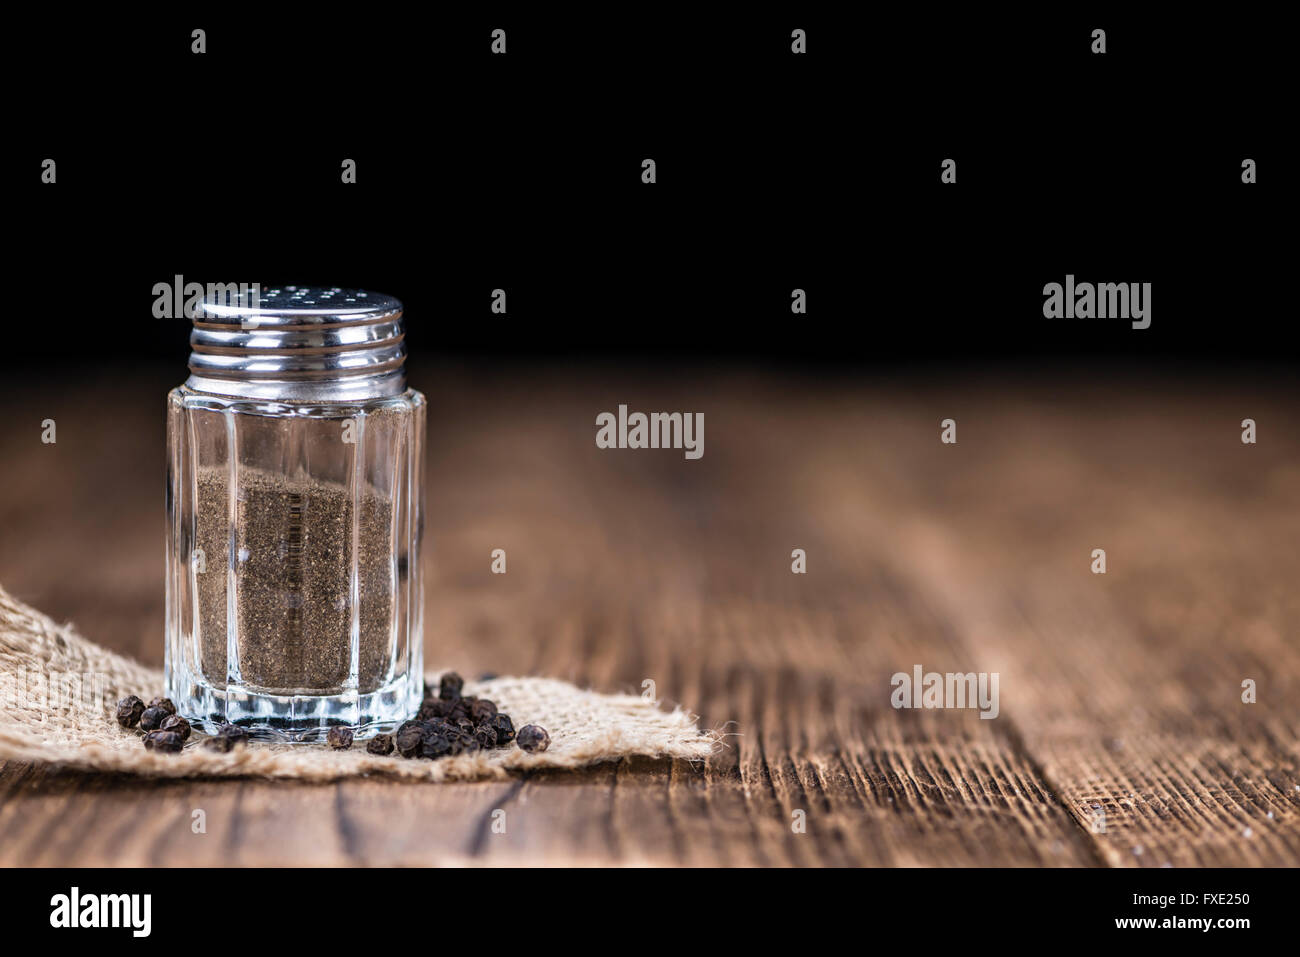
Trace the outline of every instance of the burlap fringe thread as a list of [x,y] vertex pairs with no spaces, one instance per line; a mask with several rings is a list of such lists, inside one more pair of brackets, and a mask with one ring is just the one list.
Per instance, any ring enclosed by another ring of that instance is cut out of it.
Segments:
[[180,755],[158,754],[144,750],[139,733],[119,728],[110,711],[118,698],[135,693],[146,700],[163,692],[163,674],[91,643],[68,625],[60,626],[45,615],[13,598],[0,586],[0,679],[7,687],[0,687],[0,760],[31,761],[79,769],[165,777],[214,777],[257,776],[322,782],[366,774],[427,781],[503,778],[511,771],[550,768],[572,769],[634,755],[702,760],[712,752],[718,736],[698,731],[694,716],[680,709],[668,712],[635,695],[595,693],[555,679],[506,677],[466,683],[466,693],[491,698],[521,726],[532,722],[548,729],[552,742],[548,751],[530,755],[516,747],[431,761],[369,755],[360,744],[340,753],[319,745],[295,745],[258,742],[223,755],[197,746],[197,732]]

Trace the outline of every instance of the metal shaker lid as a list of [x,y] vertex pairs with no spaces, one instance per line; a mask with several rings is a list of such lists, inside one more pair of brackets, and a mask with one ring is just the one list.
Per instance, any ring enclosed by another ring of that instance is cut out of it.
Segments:
[[405,390],[404,364],[405,358],[403,308],[400,301],[390,296],[353,289],[285,285],[240,295],[208,295],[192,324],[189,387],[198,391],[259,399],[295,401],[346,401],[399,394]]

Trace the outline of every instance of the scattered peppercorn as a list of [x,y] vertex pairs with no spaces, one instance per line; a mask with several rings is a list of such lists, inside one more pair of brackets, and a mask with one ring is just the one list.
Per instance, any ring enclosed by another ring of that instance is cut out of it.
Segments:
[[470,721],[470,702],[464,698],[460,698],[448,703],[447,712],[445,716],[447,721],[454,724],[464,721]]
[[460,733],[460,727],[454,722],[441,719],[432,719],[424,724],[430,733],[434,733],[441,734],[448,737],[454,737]]
[[[365,744],[370,754],[432,759],[506,747],[515,739],[526,752],[545,751],[550,743],[546,730],[530,725],[516,733],[511,717],[501,712],[494,701],[463,694],[464,680],[456,673],[450,672],[443,676],[436,689],[427,682],[424,687],[425,696],[416,717],[401,724],[395,733],[376,735]],[[145,732],[143,742],[146,748],[170,753],[182,750],[194,731],[189,721],[177,713],[173,701],[164,697],[154,698],[147,707],[139,697],[130,695],[117,702],[116,719],[124,727],[137,727]],[[203,741],[204,748],[225,754],[250,740],[248,729],[229,723],[223,714],[213,713],[204,724],[218,729]],[[327,730],[326,741],[335,750],[351,749],[355,737],[351,729],[337,725]]]
[[183,717],[177,714],[169,714],[162,722],[160,729],[162,731],[174,732],[180,735],[182,741],[188,740],[192,731],[190,723]]
[[498,713],[491,723],[492,728],[496,732],[497,744],[503,747],[507,745],[515,739],[516,735],[511,718],[507,715]]
[[138,724],[145,709],[143,701],[135,695],[129,695],[118,702],[116,713],[116,719],[123,728],[132,728]]
[[446,716],[449,703],[437,698],[426,699],[422,704],[416,716],[418,720],[426,721],[435,718],[441,718]]
[[452,740],[440,733],[432,732],[423,735],[419,752],[419,756],[431,759],[435,759],[449,753],[454,753]]
[[143,731],[148,732],[159,730],[163,720],[170,715],[160,707],[149,707],[144,710],[140,718],[139,726]]
[[224,753],[228,753],[235,747],[239,745],[246,745],[249,738],[247,730],[241,727],[227,723],[221,726],[217,734],[204,741],[204,746],[208,749]]
[[422,724],[416,721],[407,721],[398,729],[395,739],[395,748],[403,757],[410,758],[416,757],[420,753],[426,731]]
[[183,742],[181,735],[173,731],[156,730],[145,735],[144,740],[145,749],[170,753],[177,753],[182,750]]
[[527,752],[538,752],[547,750],[550,743],[549,735],[545,729],[535,725],[527,725],[518,730],[516,741],[520,748]]
[[235,725],[226,725],[221,730],[221,734],[230,738],[237,744],[245,744],[250,740],[250,735],[246,728]]
[[[458,673],[447,672],[436,687],[425,682],[423,702],[415,718],[404,722],[394,734],[377,734],[366,743],[368,753],[387,756],[395,752],[408,759],[419,757],[431,759],[505,747],[515,740],[523,751],[534,753],[549,749],[550,735],[540,726],[528,725],[516,731],[509,715],[500,712],[495,702],[485,698],[463,695],[464,681]],[[123,728],[139,727],[145,734],[143,740],[146,749],[172,753],[181,751],[193,732],[189,721],[177,713],[174,703],[166,697],[155,697],[146,708],[141,698],[130,694],[119,701],[114,717]],[[249,741],[250,735],[246,728],[229,724],[223,714],[213,714],[210,721],[218,726],[217,732],[202,743],[210,750],[227,753]],[[346,750],[353,745],[354,733],[345,727],[331,727],[325,737],[331,749]]]
[[463,687],[463,680],[460,675],[454,672],[449,672],[442,676],[440,683],[439,697],[444,700],[453,700],[460,697]]

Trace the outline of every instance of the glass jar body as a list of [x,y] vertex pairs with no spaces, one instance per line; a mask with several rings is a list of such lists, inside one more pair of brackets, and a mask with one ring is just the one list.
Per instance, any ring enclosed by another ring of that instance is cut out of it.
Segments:
[[424,398],[418,391],[348,403],[262,401],[223,396],[179,386],[168,395],[168,420],[166,661],[168,694],[186,717],[210,731],[227,721],[261,734],[293,740],[317,740],[333,725],[349,726],[360,737],[392,729],[417,711],[422,697],[422,576]]

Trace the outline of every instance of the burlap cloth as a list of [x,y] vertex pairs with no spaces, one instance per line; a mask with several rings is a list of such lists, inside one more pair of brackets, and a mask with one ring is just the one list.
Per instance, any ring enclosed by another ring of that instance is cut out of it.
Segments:
[[549,768],[575,768],[633,755],[703,760],[712,752],[717,736],[697,730],[695,717],[679,708],[669,712],[636,695],[596,693],[553,678],[505,677],[466,683],[465,693],[490,698],[520,726],[531,723],[547,728],[552,743],[546,752],[529,754],[515,747],[430,761],[368,754],[361,743],[341,753],[320,745],[255,742],[224,755],[199,746],[202,736],[196,732],[180,755],[145,751],[139,732],[120,728],[112,717],[117,699],[133,693],[147,700],[164,692],[163,674],[102,648],[0,590],[0,760],[32,761],[80,769],[165,777],[257,776],[322,782],[361,774],[430,781],[502,778],[512,771]]

